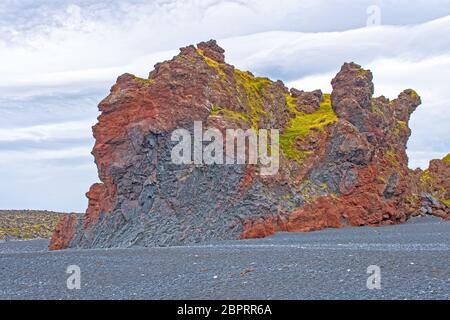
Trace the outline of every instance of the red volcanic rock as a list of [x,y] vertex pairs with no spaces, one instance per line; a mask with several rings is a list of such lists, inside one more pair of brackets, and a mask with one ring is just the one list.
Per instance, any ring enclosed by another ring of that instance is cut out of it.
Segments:
[[429,189],[427,190],[443,202],[449,202],[450,196],[450,154],[440,160],[436,159],[431,161],[428,170],[425,171],[422,176],[422,179],[425,183],[428,182]]
[[86,212],[85,216],[83,220],[83,227],[87,228],[91,225],[96,223],[99,219],[101,210],[108,208],[106,199],[108,199],[109,194],[107,193],[107,189],[105,188],[105,184],[97,183],[91,186],[90,190],[85,194],[89,201],[88,204],[88,208]]
[[49,249],[52,250],[58,250],[66,248],[69,246],[70,242],[74,236],[76,231],[78,219],[77,215],[73,214],[67,214],[62,217],[58,223],[56,227],[50,242]]
[[421,197],[421,205],[420,212],[423,214],[432,214],[445,219],[450,220],[450,154],[449,154],[441,160],[437,159],[431,161],[428,169],[424,171],[420,171],[419,174],[420,184],[422,192]]
[[[283,83],[239,70],[225,62],[224,50],[213,40],[180,49],[180,53],[171,60],[157,64],[146,80],[130,74],[120,75],[108,96],[98,105],[101,113],[93,130],[96,141],[93,151],[101,183],[94,184],[87,194],[89,204],[85,216],[78,221],[74,216],[63,217],[50,243],[51,250],[72,247],[90,248],[95,247],[162,246],[184,244],[221,239],[265,237],[277,231],[309,231],[332,227],[393,224],[403,222],[413,215],[428,213],[447,218],[449,214],[449,165],[447,160],[433,161],[426,172],[410,170],[407,165],[406,144],[411,132],[408,126],[409,117],[420,103],[420,97],[411,89],[405,90],[394,100],[373,96],[372,73],[353,63],[345,63],[332,81],[333,93],[325,94],[318,90],[310,92],[286,88]],[[204,129],[214,127],[225,133],[227,129],[280,129],[280,160],[278,173],[270,176],[259,175],[261,164],[210,165],[200,164],[173,164],[170,151],[177,142],[170,139],[174,129],[184,129],[192,133],[194,121],[201,121]]]
[[197,46],[197,48],[201,51],[204,56],[209,58],[219,63],[224,63],[225,61],[224,50],[219,46],[217,44],[215,40],[209,40],[211,41],[204,42],[200,42]]

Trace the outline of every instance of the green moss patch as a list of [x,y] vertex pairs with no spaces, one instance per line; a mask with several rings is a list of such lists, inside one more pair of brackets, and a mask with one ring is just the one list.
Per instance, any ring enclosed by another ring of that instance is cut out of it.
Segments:
[[412,89],[410,89],[410,95],[415,98],[419,96],[418,95],[416,91]]
[[425,171],[421,174],[420,179],[420,181],[424,183],[427,183],[431,181],[431,177],[428,168],[427,170],[423,170]]
[[256,77],[247,72],[242,71],[238,69],[235,69],[234,72],[238,93],[238,97],[239,101],[248,107],[248,117],[252,127],[256,129],[259,127],[259,119],[260,115],[267,115],[267,112],[264,108],[264,104],[265,104],[263,92],[265,86],[273,84],[270,79],[262,77]]
[[407,127],[408,129],[407,122],[398,120],[397,119],[395,127],[393,131],[393,133],[397,136],[399,136],[401,132],[403,132]]
[[242,120],[250,123],[251,121],[248,116],[244,113],[235,111],[230,109],[213,106],[211,110],[211,115],[215,116],[216,115],[224,116],[225,117],[231,119],[238,120]]
[[204,55],[204,54],[203,50],[199,49],[197,49],[198,54],[203,57],[203,58],[207,65],[216,70],[218,74],[222,77],[224,77],[226,76],[224,72],[221,68],[221,64],[218,62]]
[[386,152],[386,156],[390,163],[394,166],[398,166],[399,164],[395,151],[391,150],[390,150]]
[[134,76],[134,80],[137,82],[141,83],[144,86],[148,86],[155,82],[154,81],[153,79],[145,79],[140,77]]
[[[259,120],[261,115],[268,116],[268,113],[265,109],[264,87],[273,84],[270,79],[262,77],[256,77],[249,73],[234,68],[234,79],[236,86],[237,98],[241,106],[245,108],[245,110],[241,112],[224,107],[214,106],[211,111],[211,115],[221,115],[229,118],[247,121],[251,127],[255,129],[259,129]],[[205,61],[209,61],[206,58]],[[210,65],[214,67],[216,65]]]
[[297,115],[291,120],[289,125],[280,136],[280,147],[283,153],[286,157],[297,161],[301,161],[309,155],[313,153],[312,151],[298,149],[295,144],[298,139],[303,139],[314,132],[322,130],[328,125],[337,121],[337,117],[331,105],[330,94],[324,94],[324,100],[320,105],[319,109],[313,113],[309,114],[306,114],[296,110],[295,98],[288,94],[286,94],[286,103],[290,111]]

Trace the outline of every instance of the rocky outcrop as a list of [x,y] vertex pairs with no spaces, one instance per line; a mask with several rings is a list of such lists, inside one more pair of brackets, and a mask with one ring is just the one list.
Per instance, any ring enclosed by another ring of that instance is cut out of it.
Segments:
[[[288,88],[280,81],[275,81],[236,69],[224,61],[224,50],[212,40],[183,48],[172,60],[157,64],[146,80],[129,74],[120,76],[108,96],[98,105],[101,113],[93,130],[96,141],[93,151],[101,183],[94,184],[87,194],[89,205],[85,216],[77,221],[67,218],[60,223],[49,246],[53,249],[72,247],[113,247],[178,245],[211,240],[263,237],[278,231],[307,231],[330,227],[392,224],[403,222],[420,211],[423,188],[418,173],[407,168],[406,144],[411,132],[408,126],[409,117],[420,103],[420,97],[412,90],[405,90],[393,101],[382,96],[373,98],[372,73],[353,63],[345,63],[332,82],[333,92],[325,95],[319,90],[308,92]],[[259,175],[260,164],[211,165],[189,164],[174,164],[171,160],[171,151],[175,143],[171,139],[172,130],[183,128],[192,133],[194,121],[202,121],[203,129],[216,128],[223,132],[229,128],[280,129],[280,161],[278,173],[268,176]],[[441,169],[432,170],[441,178]]]
[[437,159],[431,161],[428,169],[424,171],[419,171],[420,187],[422,191],[421,196],[421,201],[420,214],[430,214],[438,216],[445,219],[450,220],[450,154],[449,154],[441,160]]
[[76,230],[79,219],[78,215],[74,214],[64,214],[60,219],[54,231],[49,245],[49,249],[52,250],[62,249],[68,247],[71,241],[75,235]]

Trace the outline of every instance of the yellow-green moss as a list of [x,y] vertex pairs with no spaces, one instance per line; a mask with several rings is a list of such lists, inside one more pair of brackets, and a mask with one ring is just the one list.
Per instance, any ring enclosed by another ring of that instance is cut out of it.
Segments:
[[444,163],[450,163],[450,152],[449,154],[445,156],[442,160]]
[[409,204],[410,205],[414,204],[418,202],[420,198],[419,195],[415,194],[410,194],[405,197],[405,202]]
[[337,198],[338,197],[336,193],[330,192],[329,187],[327,184],[322,184],[318,185],[313,182],[312,181],[307,179],[303,181],[300,187],[296,190],[299,195],[308,203],[311,203],[315,201],[319,196],[327,194],[333,198]]
[[291,199],[292,197],[292,195],[290,194],[285,194],[279,197],[279,199],[283,201],[287,201]]
[[223,72],[221,64],[209,58],[204,56],[202,50],[197,49],[198,53],[202,56],[208,65],[216,69],[218,73],[222,76],[222,81],[227,81],[234,80],[236,84],[237,100],[244,109],[242,112],[235,111],[231,109],[219,107],[214,107],[211,111],[211,115],[222,115],[230,117],[234,119],[239,119],[247,121],[252,128],[258,129],[260,116],[263,115],[267,116],[268,114],[264,107],[266,103],[264,99],[264,87],[273,84],[270,79],[263,77],[256,77],[248,72],[245,72],[238,69],[234,69],[234,79],[230,78]]
[[441,202],[447,206],[450,206],[450,199],[440,199]]
[[218,62],[204,55],[204,54],[203,50],[199,49],[197,49],[197,51],[199,54],[199,55],[203,57],[206,63],[207,64],[211,67],[215,69],[221,77],[225,77],[225,73],[224,72],[221,68],[221,64]]
[[368,74],[369,72],[369,70],[366,70],[362,68],[359,68],[358,71],[358,75],[364,76]]
[[418,97],[418,95],[416,91],[412,89],[410,89],[410,95],[413,97]]
[[407,128],[407,123],[404,121],[397,120],[396,123],[396,124],[392,131],[394,135],[398,136],[403,129]]
[[285,95],[286,103],[288,107],[291,112],[298,113],[297,109],[297,105],[296,103],[297,99],[293,97],[288,93],[285,93]]
[[424,183],[430,182],[431,178],[430,174],[428,169],[426,170],[424,170],[420,177],[420,181]]
[[329,192],[329,196],[333,199],[335,199],[335,200],[339,198],[340,197],[336,194],[338,193],[332,192],[330,194]]
[[264,86],[269,85],[272,83],[268,78],[260,77],[256,77],[247,72],[242,71],[238,69],[234,69],[234,73],[238,91],[238,99],[245,105],[249,108],[248,112],[248,116],[252,127],[258,129],[259,117],[261,115],[268,115],[264,108],[264,99],[263,92]]
[[215,105],[213,105],[211,109],[211,115],[215,115],[219,114],[219,112],[223,109]]
[[40,211],[31,211],[9,210],[0,210],[0,240],[7,236],[20,239],[50,238],[60,217],[59,214]]
[[140,83],[145,86],[147,86],[152,85],[150,84],[154,83],[154,80],[152,79],[147,79],[135,76],[134,75],[134,80]]
[[247,122],[251,122],[250,121],[249,117],[245,114],[241,112],[237,112],[237,111],[225,108],[221,108],[216,106],[213,106],[211,110],[211,115],[216,116],[214,115],[219,115],[232,119],[239,120],[243,120]]
[[242,112],[235,111],[227,108],[223,108],[214,106],[211,111],[211,115],[223,115],[235,119],[246,120],[253,129],[258,129],[259,119],[260,115],[267,115],[267,112],[264,107],[265,103],[264,98],[264,86],[270,85],[273,82],[267,78],[261,77],[256,77],[247,72],[242,71],[238,69],[234,69],[234,76],[236,84],[237,98],[240,103],[246,110]]
[[337,121],[337,117],[332,108],[329,94],[324,94],[324,100],[320,105],[319,109],[313,113],[309,114],[302,113],[296,109],[295,99],[291,95],[286,95],[286,103],[291,112],[296,114],[295,118],[291,119],[289,126],[284,131],[280,136],[280,147],[283,153],[286,157],[297,161],[301,161],[309,155],[313,153],[313,151],[301,150],[297,149],[295,145],[297,139],[302,139],[306,137],[314,131],[323,130],[323,128],[332,123]]
[[372,102],[371,106],[372,112],[376,113],[382,116],[385,114],[381,111],[381,110],[379,106],[373,102]]
[[291,136],[304,138],[310,134],[312,130],[321,129],[331,123],[335,122],[337,119],[337,117],[333,110],[331,106],[330,95],[324,94],[325,99],[320,105],[319,109],[313,113],[307,114],[300,112],[294,109],[296,114],[295,118],[291,119],[290,125],[285,131],[284,137],[291,137]]
[[386,152],[386,156],[387,158],[393,166],[399,165],[398,164],[398,162],[396,154],[393,150],[390,150]]

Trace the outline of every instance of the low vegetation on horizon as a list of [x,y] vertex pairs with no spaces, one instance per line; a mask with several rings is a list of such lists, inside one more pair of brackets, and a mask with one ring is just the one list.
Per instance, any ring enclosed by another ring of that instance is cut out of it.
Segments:
[[13,239],[30,240],[28,239],[50,238],[62,213],[49,211],[27,210],[0,210],[0,240],[4,240],[6,238]]

